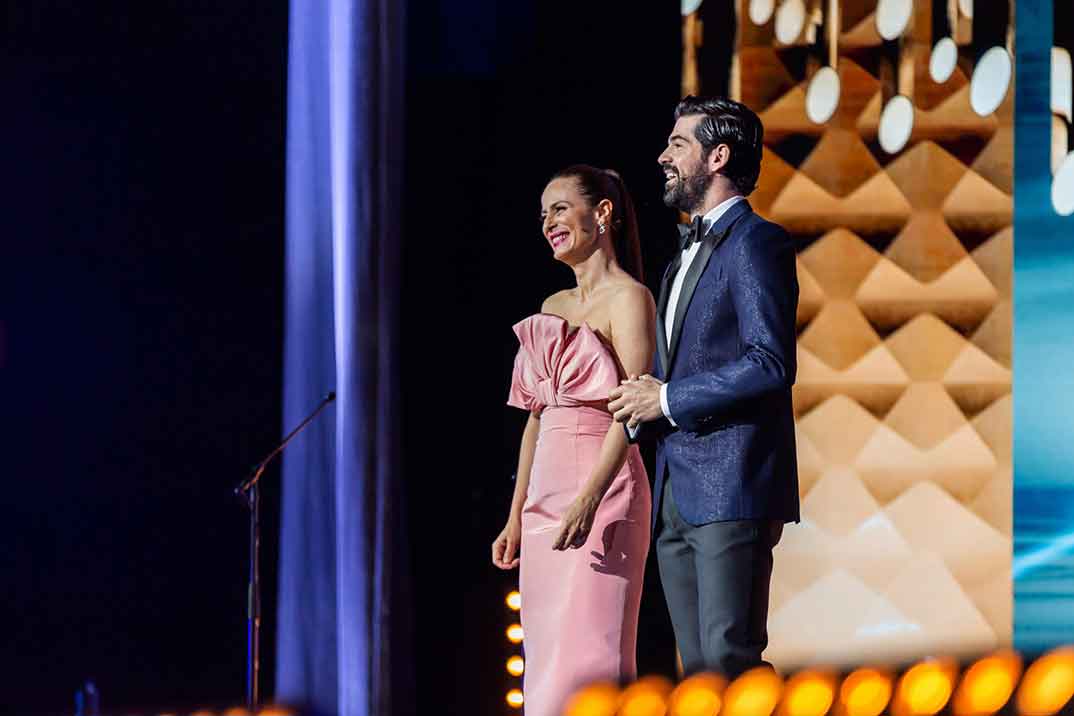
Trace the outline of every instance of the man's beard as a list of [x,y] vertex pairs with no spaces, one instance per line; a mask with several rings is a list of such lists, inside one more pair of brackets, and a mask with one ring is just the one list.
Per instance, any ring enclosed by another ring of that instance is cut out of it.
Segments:
[[691,215],[702,204],[706,193],[715,178],[715,173],[705,174],[702,167],[698,165],[692,174],[684,177],[681,173],[677,173],[677,179],[670,187],[665,190],[663,200],[666,205]]

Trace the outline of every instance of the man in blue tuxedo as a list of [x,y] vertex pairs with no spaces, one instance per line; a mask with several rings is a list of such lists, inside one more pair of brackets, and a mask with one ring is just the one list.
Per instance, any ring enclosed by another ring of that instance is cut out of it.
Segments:
[[798,296],[794,245],[786,230],[755,215],[745,197],[754,190],[761,168],[763,127],[758,116],[744,105],[727,99],[687,97],[676,107],[674,128],[659,161],[666,175],[664,202],[690,215],[692,224],[680,227],[680,249],[663,276],[657,312],[657,348],[653,375],[632,376],[612,393],[609,408],[627,430],[630,441],[652,436],[657,442],[653,519],[659,570],[685,673],[711,669],[732,677],[763,663],[773,551],[785,523],[800,519],[791,389],[796,373],[796,315]]

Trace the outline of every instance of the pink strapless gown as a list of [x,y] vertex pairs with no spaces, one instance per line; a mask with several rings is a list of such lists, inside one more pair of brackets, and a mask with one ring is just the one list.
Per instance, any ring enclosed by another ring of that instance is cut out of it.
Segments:
[[560,716],[567,697],[580,686],[598,680],[628,680],[636,677],[636,635],[645,564],[649,547],[651,498],[648,479],[637,446],[628,447],[627,458],[599,506],[590,535],[582,548],[554,552],[552,546],[566,511],[593,471],[613,417],[602,407],[619,381],[617,362],[596,333],[586,326],[572,330],[563,318],[539,313],[513,326],[521,345],[515,361],[508,404],[528,411],[541,410],[539,436],[522,517],[520,584],[525,657],[524,696],[526,716]]

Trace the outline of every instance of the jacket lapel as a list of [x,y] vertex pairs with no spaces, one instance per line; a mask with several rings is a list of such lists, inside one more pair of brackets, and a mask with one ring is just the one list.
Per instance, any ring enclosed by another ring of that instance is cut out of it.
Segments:
[[[671,346],[665,365],[664,380],[668,379],[676,354],[686,314],[701,277],[714,252],[730,233],[737,221],[751,210],[747,201],[743,200],[730,207],[708,231],[685,277],[676,307],[671,336]],[[665,299],[663,305],[665,313],[667,304]],[[669,288],[672,281],[666,280]]]
[[681,250],[676,255],[665,272],[662,280],[657,308],[656,324],[657,340],[657,350],[663,375],[666,380],[669,368],[668,333],[668,328],[665,323],[665,317],[670,296],[670,292],[674,277],[678,272],[681,262]]

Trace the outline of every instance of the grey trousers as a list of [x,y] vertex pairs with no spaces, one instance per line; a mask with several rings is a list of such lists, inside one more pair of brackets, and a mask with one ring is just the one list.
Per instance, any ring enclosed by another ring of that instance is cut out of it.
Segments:
[[782,536],[782,521],[755,520],[715,522],[694,527],[683,520],[673,500],[669,479],[664,484],[656,549],[660,575],[685,675],[703,671],[715,671],[732,678],[751,668],[763,665],[762,653],[767,645],[767,623],[770,582],[773,564],[772,550]]

